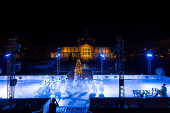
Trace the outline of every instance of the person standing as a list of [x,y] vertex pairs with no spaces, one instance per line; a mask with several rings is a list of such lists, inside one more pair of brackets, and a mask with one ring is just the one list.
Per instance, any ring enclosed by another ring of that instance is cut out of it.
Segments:
[[14,108],[12,109],[12,113],[20,113],[18,106],[18,104],[15,104]]
[[82,92],[84,88],[83,80],[81,76],[80,83],[80,88]]
[[65,81],[65,92],[69,91],[68,90],[69,85],[68,84],[68,78],[66,78]]
[[93,113],[105,113],[99,108],[101,107],[97,104],[94,106]]
[[104,84],[102,80],[102,78],[99,85],[99,90],[100,90],[102,94],[104,90]]
[[56,88],[58,92],[60,92],[61,86],[61,79],[59,77]]
[[77,82],[77,77],[76,72],[74,78],[72,85],[73,87],[77,87],[78,81]]
[[92,83],[92,88],[95,94],[97,91],[97,87],[96,80],[93,80]]
[[25,107],[26,108],[24,108],[22,113],[32,113],[32,110],[29,103],[27,103]]
[[56,100],[57,99],[53,98],[51,103],[49,105],[49,113],[56,113],[56,107],[60,106],[59,105]]
[[164,83],[161,90],[161,96],[164,97],[168,97],[167,94],[167,88],[164,86],[167,84]]
[[85,78],[84,87],[84,89],[87,93],[89,90],[89,84],[87,79],[89,78]]

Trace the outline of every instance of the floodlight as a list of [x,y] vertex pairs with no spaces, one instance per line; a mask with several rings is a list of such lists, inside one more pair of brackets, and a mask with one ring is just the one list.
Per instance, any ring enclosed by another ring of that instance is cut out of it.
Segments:
[[12,54],[8,54],[6,55],[7,57],[11,55]]
[[152,55],[150,50],[147,54],[148,60],[148,75],[151,75],[151,60],[150,62]]
[[100,54],[100,55],[103,59],[105,56],[104,54]]
[[104,58],[104,55],[101,56]]
[[148,57],[152,57],[152,54],[147,54]]

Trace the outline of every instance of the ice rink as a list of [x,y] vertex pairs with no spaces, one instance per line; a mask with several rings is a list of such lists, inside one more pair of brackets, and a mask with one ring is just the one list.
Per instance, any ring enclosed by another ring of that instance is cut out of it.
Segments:
[[[60,90],[58,89],[50,90],[50,92],[48,92],[46,87],[42,84],[41,86],[42,80],[18,80],[17,84],[15,88],[15,98],[41,98],[56,97],[58,102],[60,106],[77,107],[88,107],[89,105],[89,97],[118,97],[119,95],[119,82],[118,78],[113,80],[103,80],[104,86],[104,90],[102,94],[99,89],[100,81],[101,80],[96,80],[95,84],[98,92],[94,92],[92,85],[92,81],[91,80],[87,82],[83,81],[83,85],[81,84],[73,85],[73,81],[68,81],[68,85],[66,85],[64,80],[61,83]],[[168,96],[170,96],[170,83],[166,81],[158,80],[126,80],[124,81],[125,91],[125,97],[133,97],[132,90],[152,90],[152,88],[162,89],[161,88],[164,82],[165,84],[166,82],[167,92]],[[0,80],[0,98],[6,98],[7,96],[7,81],[3,80]],[[68,90],[66,90],[66,86],[68,86]]]

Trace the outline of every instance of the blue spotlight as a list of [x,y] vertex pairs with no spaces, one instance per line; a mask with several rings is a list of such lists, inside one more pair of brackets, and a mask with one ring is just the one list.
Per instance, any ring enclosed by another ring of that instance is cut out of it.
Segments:
[[147,54],[148,57],[152,57],[152,54]]
[[60,53],[56,55],[56,58],[60,57]]
[[148,75],[151,75],[151,61],[152,55],[151,51],[148,51],[147,55],[148,59]]
[[12,54],[7,54],[6,57],[10,56]]
[[103,59],[105,56],[104,54],[100,54],[100,55]]

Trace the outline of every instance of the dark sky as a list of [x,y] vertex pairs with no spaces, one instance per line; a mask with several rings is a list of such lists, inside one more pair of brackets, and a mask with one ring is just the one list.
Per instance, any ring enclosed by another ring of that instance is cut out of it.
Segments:
[[54,1],[40,1],[38,2],[25,0],[21,2],[17,2],[11,0],[1,4],[1,15],[0,21],[1,25],[0,34],[2,36],[6,34],[11,35],[17,34],[21,37],[27,38],[31,42],[41,42],[45,44],[50,44],[55,45],[59,44],[68,45],[76,45],[77,41],[77,38],[81,36],[86,30],[96,38],[97,45],[112,45],[115,43],[115,39],[116,35],[121,35],[127,45],[135,44],[139,44],[152,38],[157,38],[159,37],[164,38],[168,37],[170,33],[169,22],[169,9],[168,2],[164,3],[161,1],[151,1],[147,2],[141,1],[132,2],[128,1],[120,2],[110,0],[110,2],[106,2],[94,1],[88,2],[87,0],[73,1],[56,0]]

